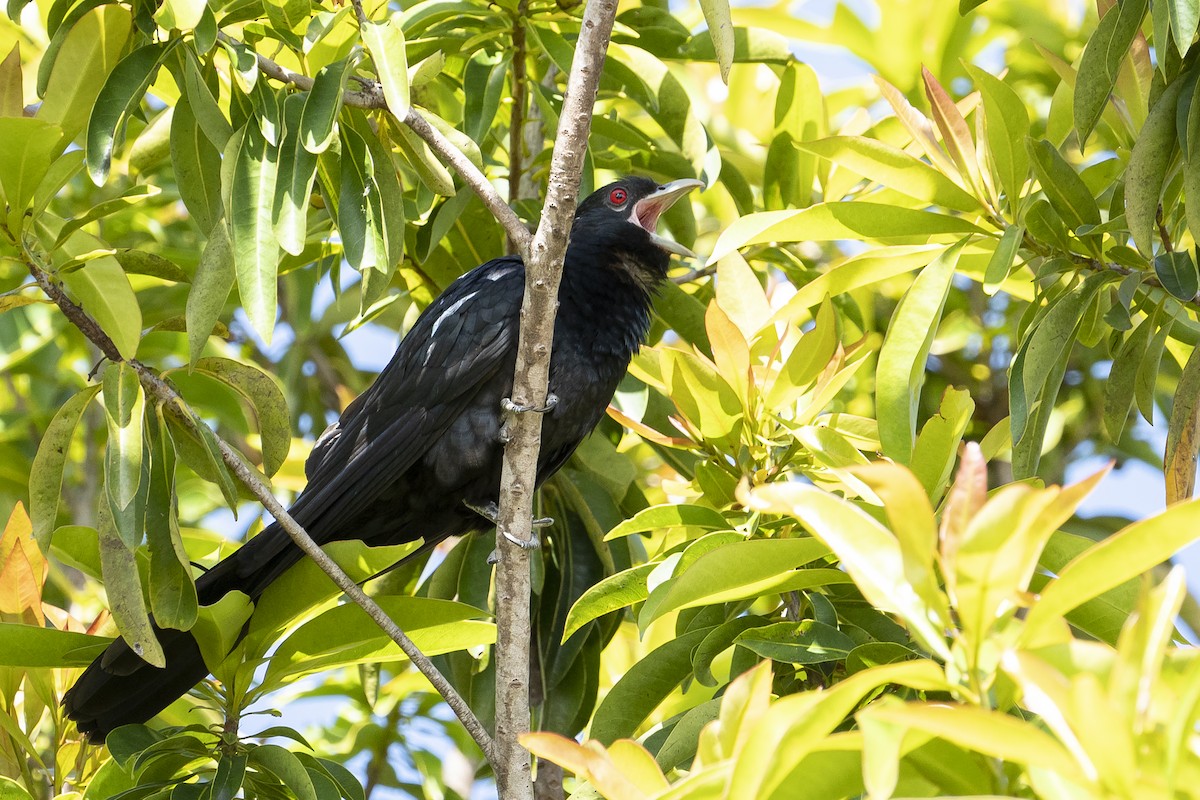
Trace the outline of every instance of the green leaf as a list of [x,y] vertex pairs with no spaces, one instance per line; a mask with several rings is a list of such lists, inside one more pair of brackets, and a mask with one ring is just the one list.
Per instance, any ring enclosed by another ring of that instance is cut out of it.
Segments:
[[606,614],[629,606],[646,599],[648,595],[647,578],[658,565],[651,563],[637,566],[609,576],[586,590],[572,606],[567,616],[561,641],[564,642],[586,624]]
[[186,303],[186,321],[190,363],[194,365],[199,358],[220,316],[234,283],[235,275],[232,250],[227,229],[224,225],[215,225],[200,257],[199,264]]
[[988,264],[984,278],[984,290],[987,295],[992,296],[998,291],[1002,283],[1007,279],[1024,238],[1024,227],[1019,225],[1011,225],[1005,229]]
[[[232,800],[236,797],[242,786],[249,757],[249,753],[238,753],[236,754],[223,754],[218,761],[215,772],[211,781],[211,800]],[[272,756],[267,756],[268,762]]]
[[938,413],[927,421],[917,438],[913,451],[911,463],[912,469],[930,498],[936,503],[940,500],[949,480],[962,439],[972,418],[975,404],[967,390],[948,387],[943,394]]
[[231,227],[231,244],[242,304],[253,328],[266,343],[271,344],[277,308],[277,273],[279,250],[272,218],[277,172],[277,151],[268,144],[256,124],[248,124],[244,127],[233,170],[232,183],[227,216]]
[[323,153],[333,139],[335,122],[341,109],[345,87],[351,71],[351,59],[345,58],[319,69],[305,103],[300,120],[301,140],[304,148],[310,153],[317,154]]
[[1010,403],[1014,449],[1014,465],[1019,478],[1032,473],[1040,456],[1044,434],[1081,321],[1084,310],[1109,276],[1095,273],[1074,289],[1059,297],[1032,330],[1027,332],[1010,369]]
[[[859,672],[820,692],[802,692],[784,697],[771,703],[763,714],[757,718],[739,747],[738,756],[728,780],[728,800],[753,800],[757,798],[786,796],[797,769],[806,757],[830,740],[830,735],[865,697],[881,686],[894,683],[928,691],[942,691],[946,685],[942,668],[930,659],[888,665]],[[829,796],[844,797],[843,793]]]
[[32,668],[85,667],[112,642],[111,638],[18,623],[0,622],[0,665],[7,667]]
[[337,222],[347,262],[359,271],[374,267],[385,268],[387,256],[380,229],[381,220],[376,220],[371,195],[376,193],[373,183],[374,165],[362,136],[346,125],[341,131],[341,178]]
[[655,759],[662,770],[669,770],[692,758],[695,754],[702,729],[717,718],[722,698],[717,697],[691,708],[676,722],[655,754]]
[[23,227],[23,216],[35,194],[36,189],[50,168],[60,130],[54,125],[39,119],[19,117],[2,117],[0,121],[0,140],[5,143],[0,149],[0,188],[8,205],[8,226],[14,233]]
[[800,288],[779,313],[779,317],[794,320],[806,318],[808,309],[821,303],[825,296],[835,297],[861,287],[874,284],[927,265],[946,248],[940,245],[917,245],[874,248],[863,253],[834,263],[827,270]]
[[185,90],[181,98],[181,104],[186,100],[198,126],[210,142],[219,152],[223,152],[233,132],[232,126],[221,110],[212,91],[205,81],[194,55],[189,49],[184,49],[183,86]]
[[[1175,80],[1164,90],[1151,110],[1134,144],[1125,173],[1125,213],[1130,233],[1139,251],[1148,257],[1153,254],[1153,243],[1157,240],[1156,220],[1167,171],[1177,146],[1177,128],[1175,122],[1178,102],[1184,80]],[[1120,5],[1123,13],[1127,6],[1138,5],[1136,1]]]
[[[85,262],[82,268],[61,273],[62,281],[75,299],[112,339],[122,357],[129,359],[135,356],[141,338],[142,318],[137,298],[124,271],[115,257],[106,255]],[[106,249],[100,239],[78,230],[52,255],[57,267],[92,250]]]
[[1140,28],[1150,0],[1127,0],[1113,5],[1103,17],[1089,40],[1080,62],[1074,89],[1074,118],[1082,146],[1091,134],[1102,113],[1115,84],[1123,60]]
[[221,196],[221,154],[201,129],[188,98],[184,95],[175,107],[171,125],[171,158],[181,199],[199,228],[206,235],[210,235],[223,215]]
[[86,144],[86,157],[89,175],[96,186],[102,186],[107,180],[116,139],[123,135],[126,120],[134,112],[155,76],[162,61],[173,45],[155,43],[142,46],[121,60],[108,77],[96,100],[88,125]]
[[[87,122],[94,108],[96,99],[110,72],[124,53],[131,29],[131,15],[127,8],[111,4],[91,9],[68,29],[64,25],[61,49],[56,57],[43,56],[42,63],[45,69],[39,69],[38,92],[45,99],[38,113],[38,118],[59,126],[62,131],[54,152],[61,152],[77,135]],[[87,8],[89,0],[78,7]]]
[[173,414],[167,418],[178,454],[190,468],[203,478],[218,485],[226,502],[236,518],[237,512],[237,487],[223,461],[218,441],[209,426],[184,407],[179,414]]
[[90,223],[120,211],[130,208],[147,199],[155,197],[161,193],[160,188],[147,184],[131,186],[116,198],[93,205],[84,214],[65,221],[50,249],[55,249],[62,245],[73,232]]
[[34,538],[42,552],[48,552],[52,534],[56,525],[64,468],[73,434],[78,422],[88,405],[100,390],[100,385],[84,388],[60,407],[47,427],[31,466],[29,483],[30,513]]
[[716,441],[731,441],[736,438],[742,424],[742,405],[735,391],[711,363],[697,355],[685,351],[672,349],[660,352],[663,363],[663,376],[671,397],[681,413],[696,429],[703,438]]
[[126,248],[114,250],[113,255],[127,274],[138,274],[145,275],[176,283],[190,284],[192,279],[183,269],[173,262],[157,254],[137,249]]
[[944,174],[932,166],[901,150],[878,140],[854,136],[836,136],[814,141],[798,142],[796,146],[805,151],[821,156],[850,170],[916,199],[948,208],[967,212],[978,211],[981,207],[979,201]]
[[221,38],[220,42],[228,54],[233,75],[238,86],[244,95],[250,95],[257,83],[259,73],[255,51],[241,42],[227,38]]
[[1162,326],[1155,334],[1148,347],[1143,361],[1138,365],[1135,395],[1138,408],[1148,423],[1154,424],[1155,391],[1167,338],[1173,330],[1173,325],[1168,324]]
[[204,358],[195,362],[193,368],[197,371],[204,372],[235,389],[252,404],[257,414],[262,438],[263,468],[268,476],[274,475],[282,465],[287,456],[291,442],[290,418],[287,401],[280,386],[272,376],[253,366],[223,358]]
[[151,610],[159,627],[187,630],[194,625],[198,612],[197,592],[190,571],[190,558],[183,545],[175,509],[175,449],[167,432],[161,406],[156,406],[153,413],[146,416],[151,463],[149,477],[150,481],[145,519],[145,527],[150,556],[149,584]]
[[[105,370],[103,380],[103,392],[108,432],[105,457],[105,482],[108,498],[116,514],[128,507],[138,491],[142,475],[144,393],[135,371],[127,362],[109,363]],[[132,551],[137,542],[125,542]]]
[[1194,493],[1197,459],[1200,449],[1200,357],[1200,348],[1195,348],[1189,357],[1179,381],[1172,405],[1164,461],[1164,471],[1166,482],[1166,495],[1168,504],[1189,500]]
[[984,108],[986,141],[1000,185],[1008,199],[1009,207],[1016,210],[1029,172],[1029,156],[1023,144],[1029,132],[1029,113],[1024,102],[1011,86],[989,73],[967,63],[966,68],[981,93]]
[[1026,143],[1043,191],[1069,228],[1073,231],[1085,224],[1098,225],[1101,221],[1099,209],[1093,196],[1077,173],[1065,160],[1054,145],[1044,139],[1037,140],[1027,139]]
[[700,6],[712,41],[723,82],[728,84],[730,71],[733,61],[735,50],[734,28],[732,23],[729,0],[700,0]]
[[959,217],[875,203],[857,201],[844,203],[821,203],[806,209],[756,213],[739,218],[720,235],[706,263],[716,263],[724,256],[742,247],[769,242],[825,241],[847,239],[897,244],[927,242],[936,236],[960,236],[981,231],[975,225]]
[[295,754],[277,745],[266,744],[258,746],[250,750],[248,758],[250,764],[273,774],[280,782],[294,793],[298,800],[319,800],[312,782],[302,763]]
[[1155,325],[1154,317],[1146,317],[1125,340],[1115,355],[1109,375],[1105,383],[1105,402],[1103,420],[1106,432],[1112,442],[1119,442],[1127,420],[1134,396],[1136,378],[1148,348]]
[[920,599],[906,579],[905,566],[899,543],[894,535],[868,514],[847,501],[810,486],[793,483],[783,484],[776,483],[754,488],[747,499],[749,508],[776,513],[790,513],[803,523],[837,555],[865,598],[879,609],[900,615],[926,649],[944,658],[951,657],[941,627],[935,621],[937,612]]
[[[383,660],[394,661],[403,657],[397,647],[357,605],[350,604],[336,607],[303,624],[280,644],[271,658],[263,684],[274,685],[282,679],[332,667]],[[379,598],[379,605],[428,656],[494,643],[495,625],[476,619],[486,614],[478,609],[461,603],[422,597],[399,596]]]
[[872,706],[864,715],[891,723],[911,732],[918,731],[944,739],[966,749],[976,751],[992,757],[1061,775],[1066,780],[1083,783],[1084,779],[1069,752],[1057,739],[1032,723],[1002,712],[964,705],[920,703],[887,703]]
[[901,464],[908,464],[911,460],[916,434],[917,414],[927,358],[934,339],[959,257],[966,240],[962,240],[944,252],[920,273],[902,299],[892,317],[881,349],[876,373],[877,409],[880,438],[884,453]]
[[111,613],[122,636],[135,654],[154,666],[165,667],[165,656],[152,628],[145,604],[135,554],[117,532],[108,503],[98,503],[97,520],[103,581]]
[[385,21],[364,23],[360,29],[364,45],[372,57],[388,108],[398,120],[404,120],[409,110],[409,83],[404,34],[401,28],[399,13],[395,13]]
[[4,776],[0,776],[0,800],[34,800],[33,796],[18,782],[11,778]]
[[0,117],[20,117],[24,115],[23,80],[19,43],[15,43],[13,48],[0,64]]
[[[1165,4],[1172,34],[1180,56],[1185,54],[1191,45],[1196,33],[1197,25],[1200,20],[1200,5],[1194,0],[1168,0]],[[1156,12],[1161,12],[1156,5]]]
[[691,674],[691,652],[707,635],[712,628],[702,628],[681,635],[656,648],[629,667],[601,702],[593,717],[589,736],[608,746],[618,739],[631,737],[638,727],[681,681]]
[[814,664],[843,660],[855,646],[854,640],[836,628],[813,620],[804,620],[798,623],[785,622],[754,628],[738,635],[734,641],[763,657],[777,661],[801,664]]
[[405,125],[388,120],[388,130],[393,142],[416,172],[421,182],[432,191],[442,196],[451,197],[456,194],[453,178],[448,171],[432,153],[425,142]]
[[191,631],[199,646],[205,664],[218,679],[227,679],[226,673],[237,666],[224,663],[240,637],[242,630],[254,611],[255,605],[245,593],[235,590],[225,594],[216,603],[199,607],[196,622]]
[[1164,289],[1174,296],[1186,302],[1192,301],[1200,290],[1200,273],[1190,253],[1186,250],[1159,253],[1154,259],[1154,270]]
[[806,537],[794,539],[757,539],[729,543],[703,554],[672,579],[668,588],[646,623],[674,610],[734,601],[842,582],[844,573],[831,569],[799,569],[805,565],[830,553],[829,547],[820,540]]
[[605,537],[606,542],[628,535],[678,527],[700,530],[718,530],[728,528],[730,524],[721,513],[705,506],[685,504],[666,504],[643,509],[633,516],[611,529]]
[[317,168],[317,157],[304,148],[300,133],[300,119],[305,101],[298,95],[290,95],[284,101],[284,135],[280,145],[279,166],[273,208],[275,220],[274,229],[283,250],[292,255],[299,255],[303,252],[307,239],[307,221],[310,197]]
[[1032,641],[1050,625],[1055,625],[1064,614],[1107,591],[1141,575],[1169,559],[1200,536],[1200,500],[1186,500],[1169,507],[1166,511],[1128,526],[1085,551],[1060,570],[1058,577],[1047,585],[1027,616],[1023,636],[1026,641]]
[[761,627],[771,623],[768,618],[756,615],[747,615],[737,617],[722,624],[711,630],[701,643],[697,646],[692,655],[693,672],[701,685],[714,687],[719,684],[712,672],[712,663],[719,654],[733,645],[735,639],[742,633],[753,628]]
[[[277,639],[280,631],[289,629],[298,619],[340,595],[340,591],[311,559],[303,559],[270,585],[255,605],[255,613],[245,633],[247,654],[252,657],[262,656]],[[327,543],[322,549],[355,581],[363,582],[419,550],[420,541],[390,546],[370,547],[357,540]]]

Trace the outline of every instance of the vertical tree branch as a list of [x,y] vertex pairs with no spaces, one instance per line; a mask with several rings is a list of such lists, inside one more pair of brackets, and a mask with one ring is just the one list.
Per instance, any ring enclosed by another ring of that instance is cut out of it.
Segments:
[[524,17],[528,9],[528,0],[519,0],[517,12],[514,16],[512,37],[513,51],[512,67],[510,77],[512,92],[512,107],[509,132],[509,198],[510,204],[519,199],[527,199],[522,190],[525,182],[524,163],[524,129],[526,122],[527,93],[526,46],[526,31]]
[[[585,8],[552,156],[548,189],[540,224],[525,255],[526,282],[512,399],[519,405],[543,406],[546,398],[553,330],[562,265],[574,212],[598,84],[617,9],[617,0],[591,0]],[[529,726],[530,574],[530,553],[507,538],[531,539],[533,491],[540,444],[541,414],[517,414],[510,422],[511,438],[505,450],[500,492],[499,533],[497,546],[500,557],[496,577],[498,639],[496,649],[496,734],[498,794],[506,800],[531,800],[530,754],[517,741]]]

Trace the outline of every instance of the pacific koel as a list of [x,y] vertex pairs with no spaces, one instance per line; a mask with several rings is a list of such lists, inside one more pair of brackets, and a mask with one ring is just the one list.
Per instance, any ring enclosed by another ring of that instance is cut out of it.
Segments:
[[[498,502],[506,402],[512,387],[525,276],[521,258],[510,256],[492,260],[463,275],[425,309],[375,382],[319,438],[305,466],[308,484],[289,511],[318,543],[360,538],[370,545],[388,545],[424,539],[427,544],[492,527],[491,512]],[[556,401],[544,413],[537,483],[554,474],[598,423],[649,328],[653,294],[667,274],[671,254],[689,251],[655,232],[659,217],[673,202],[703,184],[690,178],[661,185],[647,178],[630,177],[601,188],[578,205],[564,262],[550,367],[549,390]],[[119,725],[148,721],[208,674],[197,642],[189,632],[154,627],[166,657],[165,669],[147,664],[120,638],[92,663],[62,700],[67,714],[90,739],[97,742]],[[254,600],[304,555],[277,523],[273,524],[196,580],[200,603],[212,604],[231,591],[241,591]]]

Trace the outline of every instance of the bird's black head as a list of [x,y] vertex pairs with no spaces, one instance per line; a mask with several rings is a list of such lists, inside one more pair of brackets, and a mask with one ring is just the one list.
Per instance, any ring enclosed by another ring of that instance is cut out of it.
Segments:
[[567,258],[570,262],[580,257],[626,273],[633,281],[647,290],[651,290],[666,277],[671,253],[693,255],[687,248],[659,235],[656,230],[660,215],[683,195],[704,185],[699,181],[691,179],[678,180],[662,185],[648,178],[635,176],[625,178],[607,185],[591,194],[580,203],[575,216]]

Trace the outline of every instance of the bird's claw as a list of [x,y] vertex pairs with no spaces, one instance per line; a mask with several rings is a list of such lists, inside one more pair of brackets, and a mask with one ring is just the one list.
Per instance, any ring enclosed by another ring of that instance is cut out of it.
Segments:
[[[522,539],[509,533],[509,531],[497,529],[497,533],[525,551],[534,551],[541,548],[541,540],[536,530],[529,530],[529,539]],[[487,563],[495,565],[500,563],[500,552],[497,547],[487,558]],[[534,519],[533,523],[535,528],[544,528],[546,522],[554,522],[548,516],[541,519]]]
[[546,398],[545,405],[541,407],[537,407],[532,405],[523,405],[515,403],[511,398],[506,397],[501,400],[501,406],[504,411],[514,413],[547,413],[556,407],[559,402],[558,396],[553,393],[549,393]]

